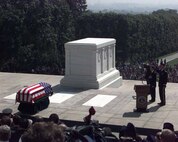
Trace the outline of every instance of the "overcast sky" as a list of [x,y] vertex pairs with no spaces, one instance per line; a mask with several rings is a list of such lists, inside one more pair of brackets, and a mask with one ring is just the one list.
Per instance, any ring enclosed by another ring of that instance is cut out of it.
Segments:
[[155,5],[160,4],[178,4],[178,0],[87,0],[88,5],[89,4],[104,3],[134,3],[145,4],[154,5],[157,4]]
[[88,9],[96,11],[99,10],[122,10],[127,11],[142,12],[146,12],[144,11],[151,12],[160,9],[178,9],[178,0],[87,0]]

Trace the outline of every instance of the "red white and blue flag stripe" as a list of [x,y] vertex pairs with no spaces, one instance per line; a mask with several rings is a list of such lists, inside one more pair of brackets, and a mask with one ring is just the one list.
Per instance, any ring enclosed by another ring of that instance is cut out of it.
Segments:
[[21,102],[36,103],[34,102],[44,97],[47,97],[53,94],[53,92],[50,84],[49,84],[45,82],[40,82],[40,83],[27,87],[25,87],[18,91],[16,95],[16,102]]

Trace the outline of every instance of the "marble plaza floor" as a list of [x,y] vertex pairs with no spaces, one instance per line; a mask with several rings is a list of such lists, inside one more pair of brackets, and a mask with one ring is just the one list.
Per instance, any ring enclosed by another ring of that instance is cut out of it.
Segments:
[[[97,119],[100,123],[112,125],[117,125],[121,126],[123,125],[127,125],[128,122],[132,122],[136,127],[145,128],[157,129],[161,129],[164,122],[170,122],[174,124],[176,130],[178,130],[178,83],[168,83],[166,90],[167,101],[166,105],[161,107],[156,104],[160,102],[157,88],[156,98],[156,102],[148,104],[149,113],[142,113],[134,112],[133,110],[136,106],[136,102],[135,98],[136,94],[134,90],[134,85],[138,84],[142,84],[142,81],[123,80],[123,85],[118,88],[116,86],[112,88],[109,87],[99,90],[92,89],[88,90],[84,90],[68,88],[60,88],[60,81],[63,76],[51,75],[30,74],[12,73],[6,73],[0,72],[0,111],[8,107],[13,109],[13,113],[18,112],[17,108],[20,103],[15,103],[15,93],[24,86],[32,85],[42,81],[50,83],[53,86],[54,94],[50,99],[50,104],[48,108],[36,114],[44,117],[48,117],[52,113],[57,113],[61,119],[66,120],[83,121],[83,117],[88,114],[88,110],[92,105],[96,109],[96,113],[93,119]],[[150,99],[150,96],[147,97]]]

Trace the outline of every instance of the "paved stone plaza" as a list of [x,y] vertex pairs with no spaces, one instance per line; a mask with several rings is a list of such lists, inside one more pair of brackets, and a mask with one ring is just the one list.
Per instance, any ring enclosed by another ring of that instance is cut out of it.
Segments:
[[[83,121],[83,117],[87,115],[90,105],[94,106],[96,110],[96,115],[92,118],[99,120],[100,123],[116,125],[127,125],[128,122],[132,122],[136,127],[149,128],[157,129],[161,129],[164,122],[170,122],[174,124],[176,130],[178,130],[178,84],[174,83],[168,83],[166,90],[167,101],[166,106],[160,107],[156,104],[159,102],[158,87],[157,89],[156,98],[156,102],[148,105],[149,113],[144,113],[132,112],[136,105],[134,86],[136,84],[142,84],[142,81],[123,80],[123,85],[118,88],[115,86],[106,88],[99,90],[92,89],[88,90],[83,90],[68,88],[61,88],[59,84],[63,76],[51,75],[30,74],[12,73],[4,73],[0,72],[0,81],[1,85],[0,90],[0,111],[7,107],[12,108],[14,113],[18,112],[17,108],[20,103],[15,103],[15,93],[24,86],[32,85],[38,83],[42,81],[50,83],[53,87],[54,95],[50,98],[51,102],[48,108],[36,114],[41,116],[48,117],[51,113],[55,113],[59,114],[60,118],[63,119],[68,120]],[[150,99],[150,96],[147,97]]]

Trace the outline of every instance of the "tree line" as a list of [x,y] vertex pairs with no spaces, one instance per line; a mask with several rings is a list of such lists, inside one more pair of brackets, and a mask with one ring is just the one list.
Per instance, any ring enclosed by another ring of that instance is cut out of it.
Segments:
[[112,12],[101,12],[95,13],[91,11],[87,10],[87,5],[86,0],[22,0],[1,0],[0,3],[0,71],[19,72],[34,72],[38,73],[61,74],[61,72],[65,67],[65,56],[64,43],[73,40],[89,37],[112,38],[116,38],[116,60],[117,64],[125,62],[135,63],[144,61],[150,58],[154,58],[173,52],[177,51],[178,43],[178,15],[176,10],[159,10],[149,14],[139,14],[135,15],[131,14],[120,14]]

